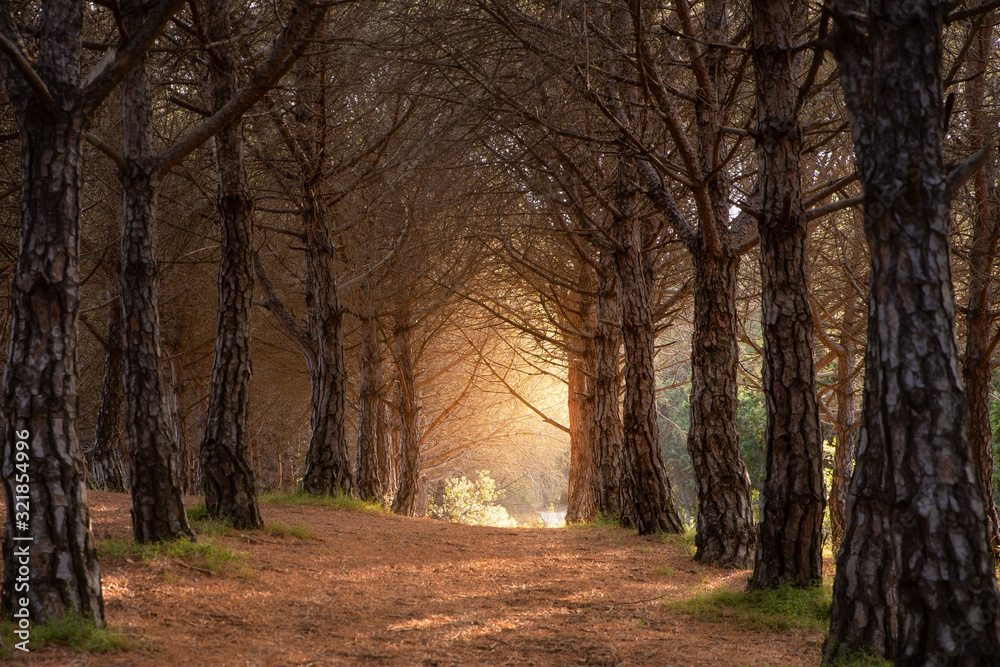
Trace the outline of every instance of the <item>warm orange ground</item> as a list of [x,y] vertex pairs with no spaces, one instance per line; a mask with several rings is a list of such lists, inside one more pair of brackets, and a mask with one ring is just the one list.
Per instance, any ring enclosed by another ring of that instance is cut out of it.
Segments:
[[[230,548],[247,554],[250,572],[245,578],[203,574],[164,559],[147,563],[105,558],[101,562],[108,623],[128,634],[145,638],[148,649],[109,656],[74,654],[49,648],[15,660],[13,664],[121,666],[171,665],[519,665],[816,665],[820,657],[819,633],[761,633],[704,622],[665,609],[658,597],[681,599],[715,587],[744,587],[749,572],[704,568],[693,563],[683,544],[665,544],[616,529],[496,529],[325,508],[263,505],[264,520],[310,525],[318,541],[258,535],[269,543],[251,543],[237,537],[219,538]],[[129,500],[124,494],[90,493],[94,533],[99,537],[130,535]]]

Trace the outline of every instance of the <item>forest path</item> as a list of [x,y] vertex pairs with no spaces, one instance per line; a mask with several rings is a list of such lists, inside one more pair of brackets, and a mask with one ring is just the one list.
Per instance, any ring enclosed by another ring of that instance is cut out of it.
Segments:
[[[105,557],[101,563],[108,622],[116,629],[145,638],[148,650],[93,656],[50,647],[16,659],[13,664],[113,666],[180,665],[430,665],[800,665],[819,664],[821,635],[815,632],[759,632],[697,620],[664,607],[663,600],[687,598],[718,587],[742,589],[750,572],[705,568],[692,562],[684,540],[640,537],[617,528],[499,529],[320,507],[263,504],[264,521],[309,525],[316,540],[260,534],[256,544],[237,535],[211,538],[247,556],[247,576],[208,575],[163,557],[150,561]],[[129,500],[127,495],[90,492],[92,523],[97,538],[130,537]]]

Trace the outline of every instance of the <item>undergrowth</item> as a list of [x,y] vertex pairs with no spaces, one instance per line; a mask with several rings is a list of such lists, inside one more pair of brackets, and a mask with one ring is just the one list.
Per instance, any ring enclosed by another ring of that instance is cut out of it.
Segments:
[[747,629],[767,631],[795,629],[823,632],[828,629],[832,595],[831,583],[827,582],[820,586],[807,588],[782,587],[778,589],[758,591],[740,591],[718,590],[687,600],[665,603],[671,610],[692,615],[700,620],[721,622],[738,625]]
[[310,526],[301,524],[289,524],[280,522],[267,522],[262,530],[269,535],[280,537],[292,537],[304,540],[315,540],[316,538]]
[[[119,631],[109,627],[96,627],[92,619],[77,613],[69,613],[64,618],[40,623],[32,623],[29,628],[28,650],[34,651],[47,646],[63,646],[75,652],[84,652],[98,654],[107,654],[145,648],[140,641],[126,636]],[[0,621],[0,658],[8,659],[22,653],[15,645],[23,640],[15,634],[15,625],[11,620]]]
[[209,519],[204,502],[186,510],[193,529],[198,535],[219,536],[233,536],[243,532],[253,533],[257,532],[279,537],[293,537],[304,540],[316,540],[310,526],[302,524],[289,524],[282,522],[266,522],[262,529],[252,530],[237,530],[229,519]]
[[184,538],[168,541],[148,543],[140,543],[131,539],[110,538],[98,540],[98,557],[138,559],[148,563],[160,558],[175,560],[196,570],[232,576],[244,576],[248,574],[245,563],[245,556],[227,549],[211,539],[192,541]]
[[317,506],[330,507],[347,510],[379,513],[384,514],[389,513],[389,509],[380,503],[372,501],[366,501],[347,494],[327,495],[315,495],[302,492],[275,492],[262,495],[259,501],[263,503]]
[[861,653],[855,653],[834,660],[830,664],[831,667],[891,667],[893,663],[880,657]]

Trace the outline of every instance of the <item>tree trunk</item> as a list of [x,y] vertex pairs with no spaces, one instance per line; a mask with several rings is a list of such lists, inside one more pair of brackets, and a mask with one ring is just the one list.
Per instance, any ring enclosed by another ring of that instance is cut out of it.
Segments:
[[[593,428],[593,398],[588,389],[588,378],[593,378],[594,368],[593,318],[596,301],[590,294],[570,294],[574,306],[564,340],[567,356],[568,409],[570,436],[570,465],[568,479],[566,523],[595,521],[598,515],[597,501],[595,496],[596,476],[593,446],[591,439]],[[584,267],[580,283],[583,288],[592,288],[593,281],[589,267]]]
[[750,496],[750,478],[740,452],[737,428],[737,368],[738,360],[735,292],[738,257],[727,255],[719,256],[701,252],[694,256],[694,325],[692,335],[691,423],[688,441],[698,492],[698,510],[695,560],[727,567],[749,567],[755,557],[757,536]]
[[[984,491],[988,535],[993,553],[1000,559],[1000,520],[994,499],[993,436],[990,419],[990,395],[993,311],[992,286],[992,272],[1000,229],[1000,210],[993,198],[996,175],[995,159],[992,155],[973,178],[975,210],[973,216],[973,239],[969,254],[969,272],[968,301],[965,313],[966,345],[962,363],[963,380],[970,403],[970,444],[974,466]],[[992,23],[988,17],[978,29],[970,58],[972,80],[969,84],[969,135],[977,142],[989,142],[989,128],[996,126],[995,115],[985,112],[985,94],[987,71],[987,59],[994,48]]]
[[411,319],[408,307],[403,307],[395,314],[394,335],[399,387],[400,441],[401,462],[399,487],[392,506],[392,512],[412,516],[416,513],[422,492],[419,465],[420,452],[419,448],[418,415],[420,407],[416,402],[411,346]]
[[593,372],[593,348],[592,337],[584,335],[583,337],[575,337],[568,345],[580,345],[583,349],[582,354],[574,352],[571,348],[568,352],[567,377],[568,383],[568,408],[570,435],[570,466],[569,470],[566,523],[589,522],[597,519],[598,511],[595,495],[595,471],[593,450],[591,441],[592,421],[592,399],[587,392],[587,376]]
[[854,462],[855,426],[855,394],[856,348],[853,338],[855,333],[856,317],[853,297],[844,304],[844,313],[841,326],[840,348],[837,352],[837,386],[835,390],[837,406],[835,429],[835,449],[829,500],[829,506],[831,525],[831,545],[835,555],[838,551],[847,522],[846,508],[848,489]]
[[[254,471],[248,460],[251,365],[251,326],[253,299],[253,204],[244,166],[242,124],[237,120],[220,130],[214,138],[214,156],[218,177],[218,208],[221,230],[221,255],[218,277],[218,311],[216,345],[206,424],[199,452],[207,514],[213,518],[228,518],[236,528],[258,528],[264,525],[258,507]],[[212,112],[217,111],[238,93],[236,57],[231,44],[230,1],[222,0],[206,2],[206,33],[213,45],[209,49],[209,80]]]
[[801,587],[817,584],[822,580],[822,529],[825,497],[823,487],[821,435],[813,358],[814,330],[806,276],[808,227],[803,208],[799,159],[802,143],[797,111],[799,67],[793,51],[795,32],[791,4],[785,0],[754,0],[752,4],[757,123],[758,186],[761,194],[761,214],[758,224],[762,286],[763,384],[767,414],[765,437],[767,457],[766,477],[761,496],[759,534],[754,572],[748,586],[755,589],[772,588],[788,584]]
[[609,247],[598,246],[600,251],[593,344],[594,348],[594,364],[591,389],[593,417],[590,438],[593,455],[595,494],[599,514],[608,517],[621,518],[621,500],[620,487],[623,474],[623,428],[620,409],[620,394],[619,359],[622,336],[620,303],[613,253]]
[[622,160],[616,199],[617,209],[625,217],[615,220],[614,232],[618,246],[614,254],[622,313],[622,332],[625,354],[625,390],[623,410],[622,474],[620,488],[620,506],[623,525],[636,528],[640,534],[650,534],[659,530],[676,533],[684,529],[673,502],[671,485],[665,471],[659,440],[655,395],[654,327],[651,309],[652,289],[644,265],[642,238],[639,219],[635,214],[635,175],[631,173],[626,162]]
[[[32,624],[77,613],[92,617],[99,626],[105,622],[99,566],[85,498],[85,466],[77,433],[77,342],[80,191],[82,182],[82,141],[86,124],[83,114],[54,104],[52,111],[28,99],[31,93],[10,80],[21,75],[4,71],[4,88],[16,109],[21,132],[23,186],[21,193],[20,244],[10,297],[12,313],[10,348],[4,374],[4,427],[2,469],[6,508],[1,609],[5,618],[22,607],[20,600],[25,597]],[[50,11],[61,11],[58,28],[79,36],[81,4],[49,7]],[[62,54],[68,62],[55,61],[68,69],[60,79],[50,78],[48,82],[75,87],[80,47],[74,53]]]
[[[123,319],[127,431],[131,465],[132,520],[136,541],[145,542],[193,536],[182,501],[179,444],[171,428],[168,395],[161,367],[161,333],[159,315],[159,272],[157,253],[156,191],[158,184],[152,174],[152,124],[149,81],[144,58],[126,77],[122,87],[124,156],[128,164],[122,172],[123,214],[119,280]],[[129,31],[138,30],[142,22],[141,12],[125,13]]]
[[[992,556],[987,542],[983,490],[974,469],[969,444],[969,406],[961,383],[954,331],[954,296],[950,271],[947,178],[942,162],[943,90],[940,69],[943,49],[942,30],[947,3],[931,0],[898,3],[879,0],[870,3],[869,16],[857,13],[853,3],[839,3],[842,17],[834,42],[854,139],[856,160],[864,187],[865,226],[871,265],[866,383],[859,452],[850,494],[865,493],[888,500],[888,513],[874,516],[873,525],[888,525],[898,582],[896,589],[898,629],[894,657],[898,665],[979,665],[1000,663],[1000,635],[996,621],[1000,602]],[[870,593],[850,587],[849,577],[858,570],[853,566],[838,569],[829,649],[849,640],[836,618],[857,614],[856,598]],[[849,526],[839,561],[860,549]],[[865,30],[875,16],[891,25],[889,30]],[[883,600],[873,612],[892,615],[891,600]],[[861,573],[871,572],[870,563],[860,563]],[[862,490],[859,479],[872,483]]]
[[306,492],[316,494],[353,493],[355,486],[345,433],[347,372],[343,346],[343,313],[337,293],[335,261],[335,251],[318,208],[320,204],[314,197],[307,197],[303,218],[308,248],[307,267],[307,304],[309,308],[309,330],[316,354],[315,362],[309,367],[312,389],[312,434],[307,455],[303,486]]
[[379,500],[383,500],[391,496],[398,487],[398,477],[396,473],[396,462],[399,458],[396,454],[389,422],[389,409],[386,397],[388,387],[386,365],[382,363],[379,378],[379,391],[377,395],[376,410],[376,448],[378,456],[379,475]]
[[[121,307],[118,299],[114,298],[107,309],[106,350],[100,402],[95,429],[94,443],[91,455],[91,488],[122,493],[127,491],[125,457],[126,451],[124,410],[125,400],[123,382],[124,365],[122,340]],[[116,291],[109,286],[109,296],[117,297]]]
[[[379,497],[381,489],[380,474],[385,467],[379,465],[379,414],[380,406],[379,387],[382,371],[382,359],[378,336],[377,322],[371,312],[367,281],[363,281],[358,293],[361,330],[361,377],[359,393],[359,406],[357,452],[357,475],[359,496],[364,499],[374,499]],[[383,443],[382,457],[385,456]]]

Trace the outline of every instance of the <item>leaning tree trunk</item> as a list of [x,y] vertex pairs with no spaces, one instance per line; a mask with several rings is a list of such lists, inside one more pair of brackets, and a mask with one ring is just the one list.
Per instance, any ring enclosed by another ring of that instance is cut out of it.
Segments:
[[408,307],[403,307],[396,313],[394,327],[394,336],[399,386],[400,440],[401,464],[399,474],[399,487],[392,505],[392,512],[414,516],[421,496],[419,463],[420,455],[418,424],[419,407],[416,402],[411,345],[411,330],[412,324]]
[[[873,526],[887,521],[892,548],[887,557],[894,560],[898,580],[896,610],[887,604],[879,612],[896,615],[899,624],[893,659],[900,665],[983,665],[1000,663],[1000,635],[996,621],[1000,602],[992,555],[987,542],[983,490],[974,469],[969,444],[969,408],[960,377],[954,329],[955,308],[949,254],[948,178],[942,161],[944,107],[941,73],[943,23],[948,4],[939,0],[917,0],[905,3],[873,0],[865,17],[852,2],[838,3],[841,17],[834,43],[854,138],[856,160],[864,187],[865,226],[871,264],[866,385],[856,479],[866,477],[871,484],[863,489],[852,479],[851,494],[885,495],[889,514],[874,517]],[[845,583],[857,564],[838,571],[833,602],[834,621],[827,649],[847,641],[835,619],[857,613],[856,599],[869,593]],[[841,553],[843,561],[859,547],[849,527]],[[866,30],[875,16],[892,26],[891,30]]]
[[378,421],[380,406],[379,387],[382,371],[382,359],[378,336],[377,322],[372,313],[372,305],[369,300],[369,286],[366,279],[362,284],[358,292],[361,336],[361,376],[359,392],[359,406],[357,452],[357,479],[359,496],[364,499],[373,499],[379,497],[381,488],[380,475],[383,469],[379,464],[379,425]]
[[727,567],[749,567],[755,556],[757,539],[750,494],[750,479],[740,451],[737,427],[737,368],[738,360],[735,292],[738,257],[730,255],[714,255],[701,251],[694,254],[694,323],[692,335],[691,425],[687,441],[699,494],[695,560]]
[[676,533],[683,531],[683,525],[673,503],[671,484],[666,474],[660,446],[655,396],[654,326],[651,309],[652,289],[644,267],[642,238],[639,219],[634,213],[635,179],[623,160],[618,186],[617,209],[626,216],[614,221],[614,232],[618,247],[614,253],[622,312],[622,335],[625,353],[625,391],[623,409],[622,475],[620,489],[621,520],[624,526],[636,528],[640,534],[650,534],[659,530]]
[[303,219],[308,249],[307,266],[307,304],[310,310],[309,329],[315,352],[315,360],[309,368],[312,391],[312,433],[306,459],[303,487],[307,493],[332,495],[353,493],[355,485],[345,432],[347,371],[344,357],[343,334],[343,312],[337,293],[334,245],[328,235],[316,198],[307,195]]
[[[218,209],[221,231],[216,344],[206,424],[199,452],[206,509],[209,517],[230,519],[236,528],[256,528],[264,526],[258,506],[254,472],[248,458],[250,434],[249,425],[251,366],[251,326],[253,299],[253,204],[244,166],[242,124],[237,120],[215,134],[213,154],[218,175]],[[213,44],[209,48],[209,77],[212,112],[217,111],[238,92],[237,59],[231,44],[230,1],[205,2],[206,34]]]
[[[970,445],[975,468],[984,492],[988,535],[994,555],[1000,559],[1000,520],[994,498],[993,434],[990,418],[990,389],[992,369],[992,327],[994,320],[992,291],[992,272],[1000,230],[1000,208],[994,200],[996,172],[994,155],[977,173],[973,181],[974,190],[973,239],[969,254],[968,304],[965,312],[966,345],[962,361],[963,381],[970,400]],[[988,17],[978,29],[970,59],[972,80],[969,84],[969,134],[976,142],[989,142],[988,128],[996,125],[996,115],[985,112],[985,93],[987,73],[987,60],[994,47],[992,26]]]
[[[94,443],[91,455],[91,484],[93,488],[122,493],[127,491],[125,457],[125,401],[123,381],[124,367],[121,316],[121,306],[117,297],[117,291],[108,288],[113,300],[107,308],[106,349],[100,403],[95,428]],[[111,276],[110,281],[116,280]]]
[[620,488],[623,474],[623,429],[620,408],[620,391],[619,362],[622,337],[620,302],[613,253],[608,245],[599,245],[600,251],[594,331],[593,335],[594,357],[593,375],[591,381],[592,417],[590,439],[593,456],[595,495],[599,515],[620,518],[622,513]]
[[[122,87],[124,156],[128,166],[121,173],[123,203],[119,282],[123,318],[127,433],[131,464],[132,519],[136,541],[146,542],[193,536],[183,504],[179,444],[172,430],[167,390],[161,367],[161,334],[159,314],[159,271],[157,255],[156,181],[152,161],[152,119],[149,78],[145,58],[126,77]],[[139,30],[143,18],[135,10],[126,16],[129,31]]]
[[[86,118],[74,110],[46,109],[24,98],[10,100],[19,106],[17,115],[22,135],[22,180],[19,252],[10,296],[12,313],[10,350],[4,374],[4,422],[2,468],[6,505],[2,613],[8,619],[25,597],[31,621],[37,623],[75,613],[92,617],[99,625],[104,623],[104,607],[98,561],[85,498],[85,468],[77,431],[77,392],[76,343],[80,293],[78,271],[80,192],[82,181],[82,143]],[[65,12],[63,28],[71,33],[80,29],[81,14],[76,9]],[[24,563],[30,587],[16,587]],[[10,97],[10,73],[5,73],[5,87]]]
[[855,300],[851,298],[844,303],[844,312],[841,324],[841,335],[839,349],[835,350],[837,355],[837,385],[835,391],[837,408],[835,426],[835,451],[828,505],[831,525],[831,543],[834,554],[838,553],[847,522],[846,508],[848,488],[853,467],[855,446],[855,396],[856,348],[854,339],[857,317],[854,307]]
[[762,287],[763,389],[766,400],[766,479],[762,490],[757,554],[749,588],[772,588],[788,584],[801,587],[817,584],[822,580],[822,554],[824,502],[821,437],[813,358],[814,333],[807,281],[807,248],[808,226],[803,207],[799,158],[803,141],[797,115],[799,66],[795,59],[793,9],[788,0],[753,0],[753,54],[756,84],[758,187],[761,194],[761,215],[758,222]]

